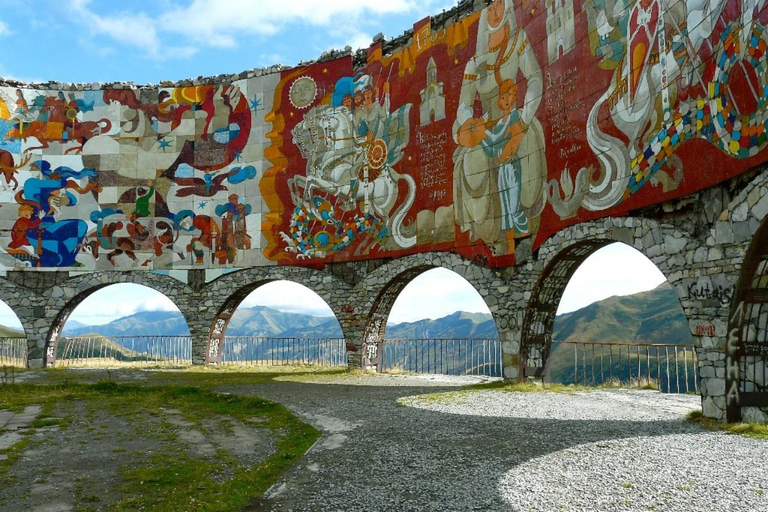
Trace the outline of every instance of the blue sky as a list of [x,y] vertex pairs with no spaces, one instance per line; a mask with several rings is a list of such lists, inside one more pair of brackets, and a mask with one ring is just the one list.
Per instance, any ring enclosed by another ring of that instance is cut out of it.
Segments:
[[[152,2],[89,0],[52,1],[0,0],[0,42],[5,50],[0,55],[0,77],[25,81],[96,82],[131,81],[139,84],[231,73],[279,63],[290,65],[317,58],[326,49],[367,46],[379,31],[389,38],[398,36],[420,19],[456,5],[452,0],[388,0],[384,2],[364,2],[348,0],[157,0]],[[620,244],[605,248],[583,264],[574,276],[559,311],[568,312],[611,295],[621,295],[653,288],[664,279],[654,265],[632,249]],[[390,321],[398,322],[441,317],[457,310],[488,311],[476,291],[464,280],[447,271],[435,270],[421,276],[405,289],[395,307]],[[175,310],[171,301],[145,288],[127,285],[107,287],[82,303],[70,318],[89,324],[99,324],[143,310]],[[290,283],[258,289],[243,305],[265,305],[289,311],[304,310],[317,314],[330,314],[321,299],[306,294],[300,305],[295,303],[296,292]],[[0,323],[18,324],[6,306],[0,304]]]
[[0,76],[28,81],[93,82],[132,81],[139,84],[232,73],[280,63],[293,66],[304,60],[316,59],[325,49],[369,46],[373,36],[380,32],[391,38],[401,34],[422,18],[454,6],[457,2],[449,0],[388,0],[384,2],[366,2],[347,0],[157,0],[150,2],[131,0],[71,0],[67,1],[35,0],[3,0],[0,15],[0,41],[5,49],[0,59]]

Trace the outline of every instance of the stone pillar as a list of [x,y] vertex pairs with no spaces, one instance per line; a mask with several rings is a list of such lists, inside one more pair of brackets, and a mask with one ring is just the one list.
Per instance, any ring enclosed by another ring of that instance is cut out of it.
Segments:
[[28,296],[21,300],[21,304],[27,304],[13,309],[19,318],[24,328],[27,341],[28,353],[28,368],[41,368],[46,365],[46,360],[52,360],[49,354],[45,353],[47,343],[51,324],[53,319],[47,317],[46,312],[45,297],[29,292]]
[[[507,280],[503,285],[497,288],[499,296],[498,301],[500,309],[498,313],[490,306],[494,315],[502,344],[503,372],[503,379],[512,381],[522,380],[526,377],[525,372],[527,361],[523,361],[521,355],[523,329],[527,307],[532,295],[532,291],[538,278],[539,274],[530,263],[525,263],[518,268],[518,273]],[[489,304],[496,301],[496,297],[490,297],[486,299]]]
[[[329,301],[329,305],[333,311],[340,325],[345,339],[348,364],[349,370],[357,370],[376,371],[380,370],[380,353],[370,353],[366,347],[366,336],[373,336],[372,344],[377,352],[383,338],[382,329],[377,329],[372,335],[369,324],[371,316],[378,313],[374,305],[374,299],[381,290],[371,290],[362,286],[347,291],[346,295],[341,295],[333,300]],[[387,307],[385,316],[390,312]]]
[[[66,302],[65,291],[59,285],[69,278],[68,272],[39,272],[11,271],[7,273],[7,282],[3,288],[12,296],[6,298],[6,302],[14,311],[19,318],[24,329],[28,347],[28,367],[33,368],[41,368],[55,359],[55,342],[59,334],[58,330],[51,331],[59,312],[58,308],[50,308],[50,302]],[[48,343],[50,336],[55,338],[53,344]],[[49,344],[51,348],[46,352],[46,348]]]
[[189,270],[188,283],[192,290],[173,298],[175,303],[182,313],[186,321],[190,333],[192,345],[192,361],[194,365],[203,365],[209,356],[208,351],[215,350],[214,358],[220,361],[220,352],[223,347],[219,344],[210,347],[212,325],[221,304],[216,303],[211,293],[213,288],[206,287],[205,276],[205,271],[198,269]]
[[[209,344],[211,337],[211,327],[213,323],[216,310],[215,306],[205,307],[207,301],[205,297],[199,297],[196,292],[195,295],[179,301],[177,303],[186,321],[190,333],[192,346],[192,363],[195,365],[201,365],[205,363],[208,356]],[[221,345],[216,347],[217,354],[220,358]]]
[[702,411],[705,417],[721,421],[725,420],[726,403],[725,394],[726,389],[725,382],[725,352],[718,348],[709,348],[697,347],[696,351],[700,381],[700,391],[702,399]]
[[337,305],[330,305],[331,309],[333,310],[340,325],[345,340],[348,364],[349,370],[357,370],[362,369],[363,342],[367,320],[366,312],[359,305],[355,305],[355,301],[349,296],[348,299]]

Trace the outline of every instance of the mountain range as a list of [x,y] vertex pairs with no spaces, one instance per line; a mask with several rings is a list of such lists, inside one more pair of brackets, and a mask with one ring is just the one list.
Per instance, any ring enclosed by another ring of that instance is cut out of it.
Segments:
[[[573,312],[560,315],[555,319],[553,341],[592,341],[620,343],[658,343],[689,344],[693,341],[684,315],[675,292],[669,284],[664,283],[653,290],[626,296],[616,296],[597,302]],[[306,338],[333,338],[342,336],[340,327],[334,317],[321,317],[298,313],[289,313],[262,306],[238,309],[231,319],[227,332],[231,336],[285,337]],[[386,338],[494,338],[498,336],[494,321],[489,314],[458,311],[446,317],[387,325]],[[143,311],[113,321],[103,325],[91,326],[68,320],[63,332],[63,336],[80,336],[91,334],[106,336],[135,335],[189,335],[186,323],[179,312]],[[23,334],[0,325],[0,336],[11,337]],[[565,347],[554,347],[552,358],[559,359],[557,352]]]
[[[669,284],[665,283],[655,289],[627,296],[616,296],[597,302],[573,312],[560,315],[555,319],[553,341],[593,341],[623,343],[692,343],[688,325],[675,292]],[[288,313],[262,306],[237,309],[228,326],[227,334],[233,336],[286,337],[341,337],[341,330],[334,317],[322,317],[292,312]],[[489,314],[458,311],[446,317],[387,325],[386,338],[494,338],[498,336],[495,324]],[[179,312],[155,311],[142,311],[99,326],[88,326],[75,321],[68,321],[62,334],[66,336],[80,336],[88,334],[100,334],[104,336],[135,335],[188,335],[187,325]]]
[[693,343],[693,339],[685,316],[676,293],[672,286],[665,282],[653,290],[625,296],[614,296],[587,306],[576,311],[557,316],[554,324],[553,341],[584,341],[610,343],[669,343],[674,344]]

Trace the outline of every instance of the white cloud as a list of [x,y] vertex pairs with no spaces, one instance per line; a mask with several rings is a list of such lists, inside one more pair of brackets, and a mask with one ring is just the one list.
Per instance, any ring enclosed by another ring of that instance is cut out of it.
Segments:
[[[361,2],[357,0],[284,0],[280,2],[255,2],[251,0],[191,0],[181,4],[163,2],[159,12],[130,11],[125,10],[107,14],[90,0],[73,0],[68,12],[75,15],[90,36],[105,36],[120,44],[135,47],[154,59],[178,59],[189,58],[204,47],[221,48],[236,48],[244,37],[256,35],[267,37],[295,30],[294,24],[310,25],[328,31],[328,46],[362,48],[371,44],[371,35],[362,27],[367,26],[371,32],[379,32],[375,28],[385,16],[412,15],[414,23],[419,18],[452,7],[457,2],[449,0],[391,0],[387,2]],[[0,37],[4,33],[0,24]],[[386,34],[390,37],[400,34]]]
[[159,52],[160,43],[155,26],[154,20],[142,12],[136,13],[124,12],[111,16],[101,16],[89,8],[91,0],[72,0],[72,10],[81,17],[85,24],[92,33],[106,35],[119,42],[142,49],[151,55],[155,55]]
[[136,311],[178,311],[178,309],[172,301],[164,295],[157,293],[158,294],[149,296],[137,307]]
[[323,299],[308,288],[296,283],[288,281],[276,281],[264,285],[255,290],[244,299],[240,307],[264,306],[286,312],[297,312],[319,316],[333,316],[333,312]]
[[270,54],[262,54],[256,62],[256,66],[260,66],[265,67],[277,64],[287,64],[288,58],[283,55],[279,53],[272,53]]
[[328,35],[332,38],[334,42],[327,45],[327,48],[342,48],[348,45],[354,50],[369,47],[372,42],[373,35],[361,30],[356,26],[349,26],[341,25],[330,29]]
[[654,264],[640,252],[622,243],[616,243],[600,249],[582,263],[573,275],[566,288],[558,309],[558,314],[574,311],[595,302],[613,296],[628,295],[653,289],[667,279]]
[[405,287],[397,299],[390,313],[389,322],[394,323],[411,322],[420,320],[424,318],[440,318],[458,311],[489,313],[489,309],[479,294],[470,283],[457,274],[449,270],[441,268],[436,268],[418,276]]
[[6,23],[1,20],[0,21],[0,37],[3,37],[8,36],[13,34],[7,23]]
[[21,322],[11,308],[4,302],[0,301],[0,325],[1,325],[17,329],[22,329]]
[[250,0],[194,0],[186,7],[174,9],[161,14],[159,26],[170,31],[181,34],[192,40],[215,47],[232,47],[237,45],[238,38],[248,34],[273,35],[292,23],[301,22],[318,26],[344,25],[353,26],[364,16],[370,16],[405,13],[415,10],[416,2],[409,0],[391,0],[387,2],[361,2],[357,0],[299,0],[276,2],[254,2]]
[[162,45],[157,28],[157,19],[150,16],[143,12],[124,11],[110,16],[100,15],[90,8],[91,0],[72,0],[72,11],[77,14],[91,35],[101,35],[106,36],[121,44],[135,47],[143,51],[147,55],[154,58],[188,58],[196,53],[196,48],[189,46]]
[[81,303],[73,312],[70,318],[79,322],[91,325],[107,323],[118,318],[129,316],[142,311],[177,311],[178,309],[171,300],[154,290],[137,284],[125,283],[106,287],[93,293]]
[[43,79],[35,77],[21,77],[8,70],[0,63],[0,75],[3,79],[25,83],[40,83],[44,81]]

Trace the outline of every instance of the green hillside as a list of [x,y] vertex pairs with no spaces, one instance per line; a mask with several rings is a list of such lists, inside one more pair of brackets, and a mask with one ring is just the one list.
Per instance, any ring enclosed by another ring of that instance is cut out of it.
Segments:
[[688,325],[678,298],[673,288],[666,282],[652,290],[626,296],[615,296],[592,304],[576,311],[558,316],[555,321],[553,333],[553,341],[586,341],[610,343],[673,343],[680,344],[693,342]]
[[[655,344],[692,345],[693,339],[677,295],[672,286],[665,282],[655,289],[628,296],[612,297],[592,304],[577,311],[559,316],[555,320],[552,351],[547,364],[549,381],[565,383],[574,382],[574,346],[562,345],[556,342],[569,341],[626,344],[644,343]],[[631,365],[634,377],[637,373],[637,366],[640,362],[643,375],[647,375],[647,356],[642,354],[639,361],[636,352],[629,354],[624,349],[619,356],[615,348],[611,354],[606,351],[602,360],[602,368],[608,374],[609,358],[613,358],[612,374],[622,380],[628,380]],[[591,377],[592,372],[591,353],[588,353],[585,367],[579,370]],[[598,346],[596,363],[595,373],[599,375],[600,351]],[[651,350],[652,367],[656,364],[653,350]]]
[[25,337],[24,333],[20,331],[6,326],[0,325],[0,338],[8,338]]
[[[556,318],[553,331],[554,344],[548,363],[549,378],[555,382],[572,382],[574,375],[572,345],[565,346],[557,342],[571,341],[628,344],[642,343],[688,345],[694,343],[676,293],[669,284],[665,283],[653,290],[628,296],[612,297]],[[66,326],[64,336],[97,334],[98,338],[87,346],[69,347],[77,355],[89,354],[93,357],[103,357],[107,354],[116,359],[128,361],[140,358],[139,352],[156,351],[144,345],[153,343],[152,338],[130,340],[128,348],[120,347],[110,337],[122,335],[140,336],[183,335],[188,333],[186,324],[180,313],[159,311],[151,312],[144,311],[114,321],[102,326]],[[318,317],[305,314],[284,312],[265,307],[256,307],[239,309],[231,320],[227,334],[231,336],[249,336],[299,338],[341,338],[340,326],[334,317]],[[386,339],[400,338],[498,338],[498,332],[490,314],[459,312],[441,318],[387,325]],[[629,364],[625,355],[620,366],[617,361],[615,370],[618,375],[627,374]],[[19,332],[0,326],[0,336],[21,336]],[[629,355],[630,360],[636,363],[636,356]],[[59,351],[65,350],[64,344],[60,344]]]
[[498,338],[498,331],[490,314],[472,313],[459,311],[437,320],[427,319],[415,322],[408,322],[386,326],[386,338]]
[[95,333],[89,333],[80,338],[73,340],[68,340],[64,337],[57,347],[57,359],[62,364],[65,360],[74,361],[87,359],[97,361],[118,361],[123,362],[146,361],[146,355],[123,346],[109,338]]

